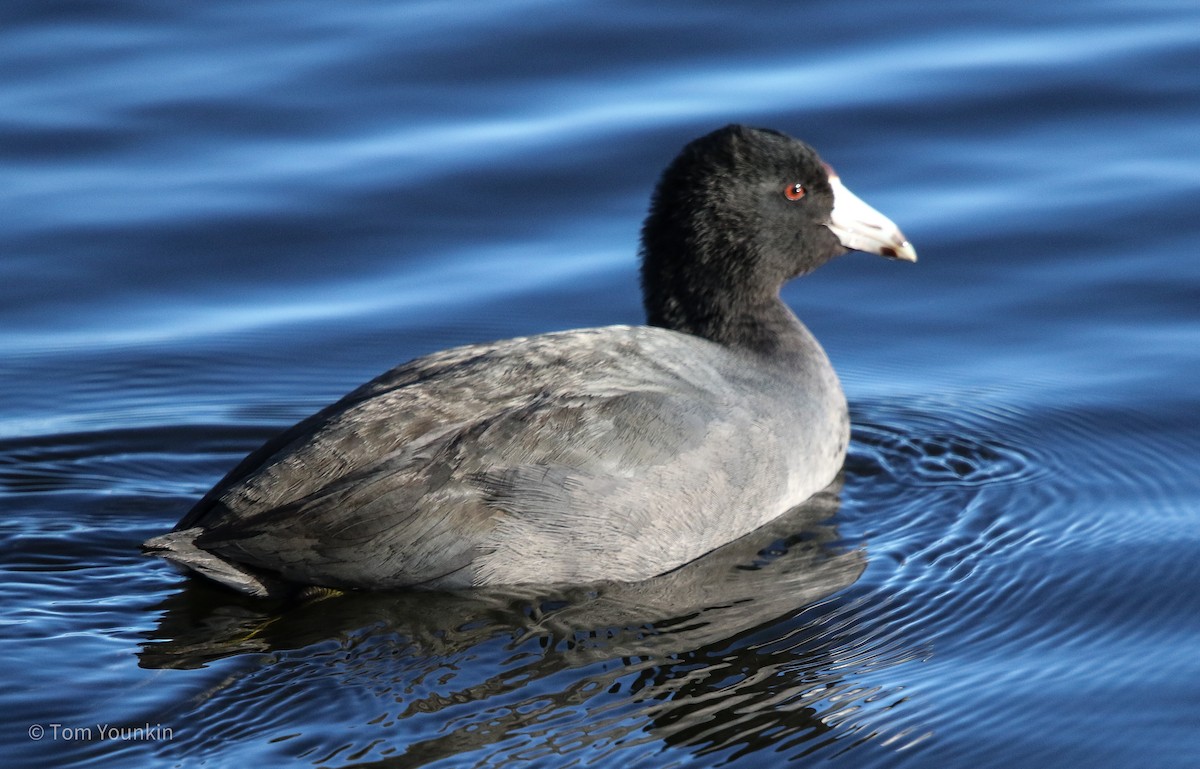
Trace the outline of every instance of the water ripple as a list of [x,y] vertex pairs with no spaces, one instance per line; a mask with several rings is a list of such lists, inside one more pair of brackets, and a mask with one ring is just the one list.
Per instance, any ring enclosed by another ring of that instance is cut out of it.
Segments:
[[978,486],[1031,480],[1038,472],[1038,465],[1018,449],[993,438],[976,439],[963,433],[962,426],[946,418],[910,412],[896,417],[903,423],[889,425],[855,421],[855,436],[859,443],[855,468],[860,472],[871,472],[862,466],[873,462],[879,471],[911,484],[943,487],[947,485]]

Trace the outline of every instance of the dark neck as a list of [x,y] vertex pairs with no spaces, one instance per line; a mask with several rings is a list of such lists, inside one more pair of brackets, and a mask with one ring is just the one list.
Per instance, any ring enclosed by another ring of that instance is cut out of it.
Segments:
[[791,357],[806,355],[811,345],[811,336],[777,293],[773,292],[755,301],[750,300],[719,302],[710,297],[706,303],[685,302],[680,294],[669,294],[659,302],[646,304],[648,324],[699,336],[730,348],[783,362]]
[[641,281],[648,324],[699,336],[727,347],[781,361],[796,355],[809,355],[814,341],[809,333],[778,295],[784,282],[816,268],[817,260],[799,261],[790,252],[794,241],[763,244],[738,234],[752,228],[754,224],[715,211],[679,218],[656,205],[643,227]]

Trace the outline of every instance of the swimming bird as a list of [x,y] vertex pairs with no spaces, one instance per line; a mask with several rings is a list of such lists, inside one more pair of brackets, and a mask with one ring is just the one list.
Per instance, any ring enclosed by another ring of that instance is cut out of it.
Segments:
[[276,596],[300,586],[367,589],[432,588],[643,580],[679,567],[767,523],[833,482],[844,461],[849,434],[847,402],[823,348],[779,296],[783,284],[852,249],[915,262],[916,252],[894,223],[853,195],[810,146],[777,131],[730,125],[689,142],[661,175],[641,232],[641,281],[647,325],[579,329],[459,347],[418,358],[390,370],[267,442],[237,465],[168,532],[145,542],[144,550],[249,595]]

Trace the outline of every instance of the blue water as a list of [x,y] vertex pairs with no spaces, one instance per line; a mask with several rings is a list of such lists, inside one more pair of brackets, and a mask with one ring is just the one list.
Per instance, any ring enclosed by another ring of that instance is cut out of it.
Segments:
[[[10,0],[0,12],[0,751],[3,766],[53,766],[528,766],[1193,767],[1200,758],[1200,39],[1200,4],[1178,1],[755,3],[348,2],[79,3]],[[812,142],[856,192],[899,223],[922,255],[913,267],[850,254],[784,291],[830,354],[848,392],[856,430],[841,487],[739,546],[640,587],[457,595],[353,595],[289,609],[248,601],[190,581],[136,550],[142,539],[165,530],[240,457],[271,435],[395,363],[457,343],[641,319],[635,259],[637,233],[656,174],[686,140],[733,120],[778,128]]]

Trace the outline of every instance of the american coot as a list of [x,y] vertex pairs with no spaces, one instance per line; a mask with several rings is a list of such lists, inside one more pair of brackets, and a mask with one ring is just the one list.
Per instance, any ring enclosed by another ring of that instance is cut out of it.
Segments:
[[893,223],[850,193],[810,147],[779,132],[731,125],[688,143],[660,179],[642,230],[641,277],[648,325],[582,329],[461,347],[415,359],[376,378],[252,452],[194,506],[170,533],[147,540],[145,549],[233,589],[271,596],[300,585],[371,589],[643,580],[678,567],[765,524],[832,482],[844,461],[849,431],[845,398],[825,352],[779,297],[780,286],[851,248],[915,262],[915,251]]

